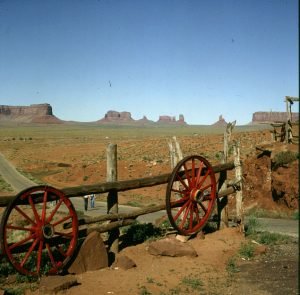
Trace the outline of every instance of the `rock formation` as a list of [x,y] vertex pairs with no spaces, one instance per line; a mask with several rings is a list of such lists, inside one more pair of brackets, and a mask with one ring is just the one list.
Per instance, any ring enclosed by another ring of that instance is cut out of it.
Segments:
[[59,119],[53,115],[52,108],[50,104],[44,103],[46,104],[33,104],[29,106],[16,106],[0,105],[0,121],[12,121],[26,123],[62,123]]
[[[272,122],[285,122],[287,117],[287,113],[285,112],[254,112],[252,118],[252,123]],[[299,120],[299,114],[297,113],[292,113],[292,121],[294,122]]]
[[164,124],[186,124],[185,120],[184,122],[184,117],[181,113],[179,116],[179,121],[178,119],[177,121],[175,116],[166,116],[168,115],[159,116],[159,121],[158,119],[157,123]]
[[97,122],[101,122],[106,123],[104,122],[111,123],[117,123],[132,122],[134,121],[131,116],[131,113],[129,112],[119,112],[111,110],[104,115],[106,116]]
[[227,123],[223,117],[222,115],[219,116],[219,120],[210,126],[220,127],[224,127],[228,124]]
[[[150,120],[148,120],[146,116],[143,116],[143,118],[139,120],[135,120],[131,117],[131,113],[129,112],[119,112],[111,110],[105,114],[104,118],[103,118],[96,122],[103,123],[110,123],[123,124],[121,123],[130,124],[137,124],[135,125],[141,124],[145,125],[146,124],[153,124],[154,122]],[[160,116],[158,121],[155,123],[164,124],[186,124],[184,120],[184,116],[182,114],[179,116],[179,120],[176,120],[176,117],[172,116]]]

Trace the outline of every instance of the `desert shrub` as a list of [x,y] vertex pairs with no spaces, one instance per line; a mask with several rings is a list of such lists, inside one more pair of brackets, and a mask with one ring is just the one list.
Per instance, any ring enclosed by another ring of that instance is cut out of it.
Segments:
[[261,227],[261,223],[259,221],[256,217],[250,216],[248,221],[245,227],[245,232],[246,236],[254,235],[257,234],[259,227]]
[[192,277],[188,276],[182,279],[181,284],[187,286],[189,288],[194,289],[192,290],[202,291],[204,284],[202,280],[196,277]]
[[236,258],[235,257],[231,257],[228,261],[226,267],[226,269],[229,274],[236,273],[240,271],[237,266],[236,262]]
[[269,245],[283,244],[287,243],[291,241],[291,239],[289,236],[277,233],[263,232],[258,235],[258,242],[262,244]]
[[273,160],[272,163],[272,170],[275,170],[298,159],[299,159],[299,153],[290,151],[282,151],[275,155]]
[[254,256],[255,247],[255,245],[249,242],[247,243],[242,244],[239,250],[239,253],[241,257],[250,259],[251,258]]
[[160,236],[162,232],[160,228],[155,227],[152,223],[141,224],[139,223],[135,223],[125,230],[126,239],[133,242],[134,243],[140,243],[152,238]]
[[7,260],[5,257],[2,257],[0,260],[0,277],[2,277],[2,276],[6,278],[7,276],[11,274],[15,274],[16,272],[16,271],[13,267]]

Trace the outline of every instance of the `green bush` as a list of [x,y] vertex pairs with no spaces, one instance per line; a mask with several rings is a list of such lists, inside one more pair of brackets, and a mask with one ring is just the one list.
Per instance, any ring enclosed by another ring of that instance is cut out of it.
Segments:
[[151,238],[161,236],[162,232],[160,228],[154,227],[152,223],[142,224],[136,223],[131,226],[125,231],[126,239],[134,243],[140,243],[145,241]]
[[256,217],[250,216],[245,228],[246,234],[246,236],[248,236],[256,234],[258,232],[258,228],[262,226],[261,225],[259,221]]
[[273,160],[272,163],[272,170],[275,170],[298,159],[299,159],[299,153],[290,151],[282,151],[275,155]]
[[227,264],[226,269],[228,273],[233,274],[231,273],[236,273],[240,271],[237,266],[236,264],[236,260],[235,257],[231,257],[228,261]]
[[258,235],[258,242],[262,244],[269,245],[281,244],[290,242],[291,240],[291,238],[289,236],[276,233],[264,232],[263,232]]
[[193,289],[194,290],[196,290],[201,291],[203,286],[204,286],[204,284],[201,279],[194,277],[184,277],[181,282],[184,285]]
[[254,253],[255,249],[254,244],[253,244],[249,242],[247,243],[242,244],[239,250],[239,253],[241,257],[249,259],[253,257],[254,255]]

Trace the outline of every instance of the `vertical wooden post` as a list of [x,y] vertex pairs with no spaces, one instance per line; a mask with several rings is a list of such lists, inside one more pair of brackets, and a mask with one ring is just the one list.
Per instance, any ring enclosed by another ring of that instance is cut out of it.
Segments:
[[285,97],[286,105],[286,114],[287,112],[286,116],[285,131],[286,135],[285,133],[285,142],[288,143],[289,143],[289,124],[288,124],[291,119],[291,105],[289,100],[288,97]]
[[244,220],[243,203],[242,184],[242,170],[240,158],[240,152],[239,143],[235,141],[234,148],[234,157],[235,171],[235,175],[236,181],[239,181],[239,189],[236,193],[236,216],[237,222],[239,225],[241,233],[242,232],[244,232]]
[[[221,198],[217,198],[218,212],[218,217],[220,224],[219,222],[218,226],[220,229],[225,228],[229,226],[228,215],[229,215],[228,210],[228,205],[227,207],[228,202],[228,198],[229,197],[225,196]],[[220,174],[218,184],[218,191],[222,190],[227,188],[227,182],[226,184],[227,178],[227,171],[221,171]]]
[[[229,226],[229,220],[228,222],[229,217],[228,206],[227,207],[228,201],[228,196],[224,196],[222,199],[218,200],[218,213],[220,220],[220,228],[224,228]],[[223,156],[222,163],[227,163],[229,150],[229,144],[232,132],[233,129],[236,123],[236,121],[233,122],[226,125],[226,129],[224,133],[224,137]],[[227,171],[224,171],[220,173],[218,190],[222,190],[227,188]]]
[[[115,144],[109,144],[107,148],[107,182],[112,182],[117,181],[118,176],[117,173],[117,145]],[[110,191],[107,196],[107,213],[110,214],[117,214],[118,212],[118,192],[116,191]],[[119,229],[116,229],[109,232],[109,236],[108,240],[110,245],[110,251],[116,255],[119,251]]]

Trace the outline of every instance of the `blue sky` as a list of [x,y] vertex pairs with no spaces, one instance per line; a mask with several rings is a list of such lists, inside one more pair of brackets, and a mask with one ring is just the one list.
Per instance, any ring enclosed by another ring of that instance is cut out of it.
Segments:
[[[103,118],[107,110],[129,111],[135,120],[144,116],[157,122],[159,115],[177,116],[183,114],[188,124],[213,124],[222,113],[226,121],[236,120],[239,125],[249,123],[255,111],[285,111],[284,96],[299,96],[299,28],[298,1],[292,0],[93,0],[0,0],[0,105],[28,105],[38,103],[50,103],[55,115],[63,120],[94,121]],[[296,104],[292,111],[299,111]]]

